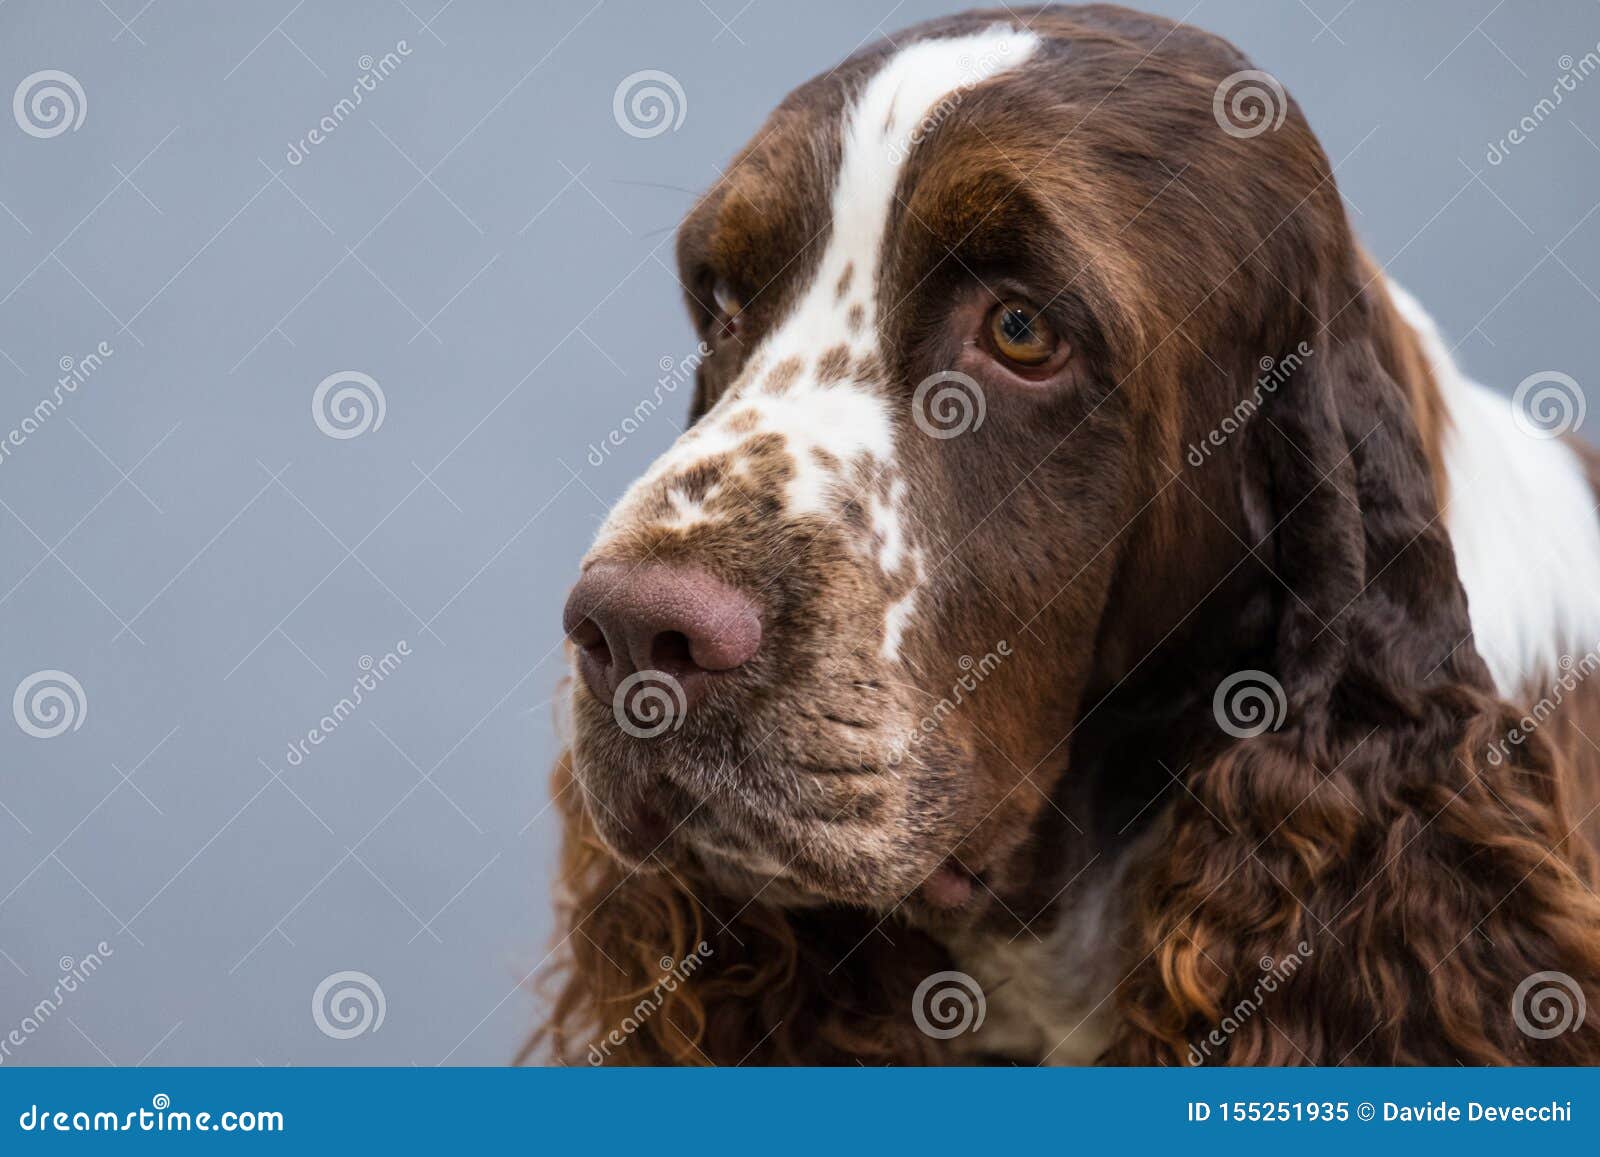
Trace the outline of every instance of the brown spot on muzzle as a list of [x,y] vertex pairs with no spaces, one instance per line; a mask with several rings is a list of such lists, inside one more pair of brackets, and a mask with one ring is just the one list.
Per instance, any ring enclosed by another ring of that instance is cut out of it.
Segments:
[[679,491],[688,499],[698,502],[706,499],[716,485],[722,482],[732,465],[731,455],[723,454],[692,464],[671,477],[671,489]]
[[795,382],[804,368],[803,363],[799,357],[787,357],[774,366],[764,383],[764,392],[775,396],[785,394]]
[[822,384],[829,384],[843,380],[847,376],[850,364],[850,352],[847,346],[840,344],[826,351],[819,360],[817,371],[817,381]]

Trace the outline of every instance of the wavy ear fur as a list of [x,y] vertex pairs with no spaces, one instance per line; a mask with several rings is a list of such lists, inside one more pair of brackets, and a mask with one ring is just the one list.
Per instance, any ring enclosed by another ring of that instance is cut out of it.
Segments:
[[[1240,484],[1261,556],[1279,579],[1276,646],[1268,664],[1287,694],[1282,729],[1237,741],[1192,775],[1176,805],[1173,834],[1143,885],[1141,962],[1122,988],[1125,1022],[1107,1058],[1125,1063],[1446,1064],[1600,1063],[1600,914],[1592,852],[1576,834],[1557,753],[1536,734],[1502,759],[1489,753],[1516,723],[1473,645],[1465,598],[1408,400],[1375,351],[1373,312],[1388,304],[1352,277],[1334,328],[1320,330],[1309,316],[1289,326],[1315,352],[1247,427]],[[1542,1039],[1521,1031],[1511,1003],[1520,982],[1534,973],[1563,972],[1585,994],[1592,1013],[1583,1027]]]
[[941,949],[921,935],[861,912],[830,908],[785,911],[759,902],[736,901],[720,894],[710,882],[678,870],[633,872],[621,866],[595,835],[571,779],[570,756],[561,757],[551,784],[564,818],[557,943],[551,972],[543,978],[551,1013],[517,1059],[581,1065],[922,1064],[935,1062],[940,1044],[916,1029],[911,1014],[914,987],[928,974],[950,966]]

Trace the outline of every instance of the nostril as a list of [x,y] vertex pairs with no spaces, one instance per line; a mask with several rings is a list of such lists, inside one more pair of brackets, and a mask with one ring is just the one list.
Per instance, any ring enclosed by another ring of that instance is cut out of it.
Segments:
[[652,643],[650,656],[652,667],[670,674],[679,674],[699,668],[691,653],[691,644],[687,635],[680,631],[670,630],[659,633]]
[[570,639],[578,646],[603,664],[610,663],[610,653],[606,638],[600,627],[591,619],[585,618],[576,624],[568,633]]
[[679,682],[690,702],[709,689],[707,675],[733,671],[754,657],[763,637],[760,611],[751,596],[709,573],[687,567],[599,562],[588,567],[570,594],[563,615],[563,626],[577,652],[577,666],[590,690],[600,699],[610,698],[631,675],[651,668],[666,673]]

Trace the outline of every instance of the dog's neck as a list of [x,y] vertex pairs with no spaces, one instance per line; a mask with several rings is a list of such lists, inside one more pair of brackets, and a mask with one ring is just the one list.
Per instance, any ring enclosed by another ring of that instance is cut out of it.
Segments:
[[[1210,759],[1231,740],[1217,725],[1212,697],[1219,682],[1233,672],[1267,666],[1279,588],[1259,560],[1246,559],[1214,593],[1205,611],[1173,631],[1132,670],[1115,663],[1098,672],[1084,695],[1051,802],[1004,875],[1013,881],[978,926],[942,938],[959,968],[972,974],[986,993],[990,1026],[970,1043],[980,1056],[1023,1063],[1091,1064],[1107,1046],[1115,1020],[1116,988],[1144,950],[1134,942],[1140,875],[1163,845],[1172,806],[1192,765]],[[1200,618],[1237,624],[1226,636],[1203,628]]]
[[1135,884],[1140,866],[1163,837],[1167,808],[1160,802],[1150,809],[1154,817],[1127,840],[1082,864],[1039,918],[1009,933],[991,926],[943,938],[958,968],[970,974],[982,988],[987,1002],[985,1028],[963,1043],[975,1059],[1022,1064],[1091,1065],[1108,1046],[1116,1017],[1116,988],[1127,971]]

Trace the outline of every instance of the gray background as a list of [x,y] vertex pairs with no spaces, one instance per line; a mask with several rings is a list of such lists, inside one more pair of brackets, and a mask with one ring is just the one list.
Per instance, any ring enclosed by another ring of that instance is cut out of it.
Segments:
[[[0,7],[0,98],[42,68],[71,72],[88,98],[83,126],[50,139],[31,138],[0,107],[0,437],[49,393],[60,363],[108,342],[114,355],[0,466],[0,703],[33,671],[64,668],[85,688],[83,726],[50,740],[29,737],[0,711],[0,1037],[52,991],[60,962],[108,941],[113,956],[7,1063],[503,1063],[535,1014],[524,981],[546,952],[555,834],[544,781],[556,744],[560,601],[606,504],[674,435],[688,400],[678,395],[598,467],[587,453],[693,344],[670,269],[673,223],[785,91],[876,36],[957,6],[908,0],[511,3],[314,0],[207,5],[169,0],[9,0]],[[1549,368],[1585,378],[1600,316],[1600,76],[1590,79],[1498,167],[1484,155],[1600,37],[1600,9],[1590,3],[1199,2],[1149,5],[1231,37],[1296,94],[1323,138],[1366,244],[1434,310],[1470,371],[1503,388]],[[347,968],[373,975],[387,998],[382,1029],[343,1041],[319,1033],[309,1007],[319,980]],[[309,407],[316,384],[342,369],[371,374],[387,398],[382,427],[346,441],[322,435]],[[612,116],[614,89],[641,68],[671,72],[687,96],[682,126],[647,140],[625,134]],[[362,655],[378,657],[404,639],[413,653],[300,767],[289,766],[285,748],[348,693]],[[285,152],[351,89],[364,54],[380,56],[404,38],[412,54],[299,166]]]

